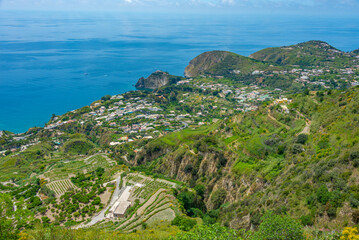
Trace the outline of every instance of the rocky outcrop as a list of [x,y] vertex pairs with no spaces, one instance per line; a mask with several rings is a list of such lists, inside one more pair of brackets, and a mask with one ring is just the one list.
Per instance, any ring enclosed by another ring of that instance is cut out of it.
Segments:
[[157,71],[153,73],[148,77],[147,78],[141,77],[136,84],[135,87],[139,89],[156,89],[169,84],[171,75],[169,73],[161,71],[157,70],[159,71]]
[[195,77],[205,72],[217,64],[223,61],[227,55],[228,56],[231,52],[221,51],[209,51],[211,52],[206,52],[201,54],[192,60],[191,60],[189,64],[185,69],[185,74],[184,72],[185,77]]

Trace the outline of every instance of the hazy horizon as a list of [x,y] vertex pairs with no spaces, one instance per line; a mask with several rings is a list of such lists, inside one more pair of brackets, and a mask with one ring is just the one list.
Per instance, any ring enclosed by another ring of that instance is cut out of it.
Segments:
[[173,12],[184,13],[188,12],[205,13],[259,13],[294,14],[310,14],[325,15],[330,14],[334,15],[355,14],[359,11],[359,0],[302,0],[238,0],[80,0],[76,1],[66,0],[36,0],[32,1],[24,0],[0,0],[0,10],[25,10],[52,11],[57,10],[76,11],[113,11],[144,12]]

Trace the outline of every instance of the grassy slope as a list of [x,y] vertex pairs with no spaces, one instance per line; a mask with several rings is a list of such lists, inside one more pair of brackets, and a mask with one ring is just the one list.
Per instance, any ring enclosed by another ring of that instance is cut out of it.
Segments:
[[210,51],[202,54],[198,56],[190,62],[189,66],[185,69],[190,73],[191,77],[196,77],[202,74],[219,75],[226,76],[234,73],[231,72],[234,70],[240,70],[242,74],[247,74],[252,72],[255,70],[265,70],[269,68],[269,64],[264,63],[253,59],[230,52],[218,51]]
[[270,66],[269,65],[252,59],[247,57],[242,56],[234,53],[230,53],[220,62],[216,64],[207,70],[207,72],[212,74],[219,75],[225,75],[229,74],[232,70],[240,70],[242,74],[243,73],[247,74],[252,72],[255,70],[262,70],[266,69]]

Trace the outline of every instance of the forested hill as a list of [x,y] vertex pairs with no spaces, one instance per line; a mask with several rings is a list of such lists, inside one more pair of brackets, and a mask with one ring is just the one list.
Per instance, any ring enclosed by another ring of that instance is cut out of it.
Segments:
[[184,75],[187,77],[197,77],[201,75],[211,74],[212,75],[224,75],[232,73],[233,74],[239,73],[246,74],[251,73],[256,70],[264,70],[269,68],[269,64],[266,64],[247,57],[236,54],[231,52],[223,51],[209,51],[201,54],[192,60],[186,68]]
[[309,41],[302,43],[298,44],[289,46],[269,48],[259,51],[250,55],[251,58],[261,61],[269,62],[281,65],[296,65],[301,67],[318,66],[324,66],[341,67],[346,65],[350,66],[353,59],[352,54],[344,52],[335,48],[327,43],[322,41]]

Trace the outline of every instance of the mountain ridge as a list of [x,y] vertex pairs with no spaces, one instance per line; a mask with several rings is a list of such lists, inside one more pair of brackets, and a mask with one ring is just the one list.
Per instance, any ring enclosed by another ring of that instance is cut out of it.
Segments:
[[264,71],[272,69],[282,70],[289,69],[296,67],[308,67],[312,68],[318,66],[331,66],[335,65],[343,67],[345,66],[349,67],[353,65],[350,61],[355,53],[355,51],[348,53],[339,50],[323,41],[315,40],[305,42],[288,46],[267,48],[251,54],[247,57],[232,52],[216,50],[203,53],[191,60],[184,73],[185,77],[196,77],[207,74],[215,76],[218,75],[226,75],[247,74],[257,70],[264,70]]

